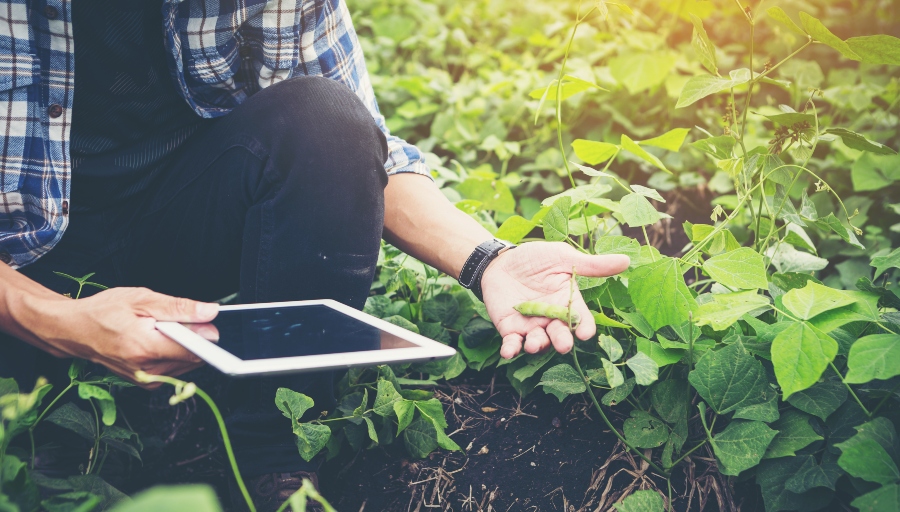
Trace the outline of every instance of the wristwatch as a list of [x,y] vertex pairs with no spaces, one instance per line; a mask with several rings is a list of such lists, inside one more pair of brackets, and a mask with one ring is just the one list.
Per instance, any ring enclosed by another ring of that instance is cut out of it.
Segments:
[[469,289],[475,294],[478,299],[483,301],[481,282],[483,274],[489,263],[501,253],[516,247],[513,243],[495,238],[482,243],[476,247],[466,261],[460,273],[459,282],[463,287]]

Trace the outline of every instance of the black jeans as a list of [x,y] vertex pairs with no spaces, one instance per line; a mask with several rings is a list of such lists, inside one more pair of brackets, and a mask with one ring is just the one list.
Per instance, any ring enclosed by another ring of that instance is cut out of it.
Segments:
[[[372,283],[383,228],[386,140],[362,102],[347,87],[326,78],[298,77],[262,90],[224,117],[209,121],[172,156],[170,164],[140,199],[94,211],[71,214],[70,225],[59,245],[37,262],[22,269],[23,274],[61,293],[73,293],[78,286],[53,271],[79,276],[96,271],[91,280],[109,286],[142,286],[167,294],[211,302],[239,291],[241,303],[330,298],[361,309]],[[275,390],[283,386],[312,396],[316,403],[316,412],[334,407],[333,374],[325,372],[282,378],[233,380],[225,386],[226,420],[244,474],[249,475],[311,468],[298,455],[290,423],[274,406]],[[64,376],[66,364],[17,340],[0,336],[0,377],[14,376],[26,390],[31,388],[37,375]]]

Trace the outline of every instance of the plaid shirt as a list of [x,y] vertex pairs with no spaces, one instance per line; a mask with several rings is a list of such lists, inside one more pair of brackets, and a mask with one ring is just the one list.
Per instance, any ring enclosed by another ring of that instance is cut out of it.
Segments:
[[[358,40],[343,0],[162,0],[165,46],[171,55],[170,68],[181,94],[198,115],[209,118],[225,115],[256,91],[296,75],[320,75],[346,84],[361,98],[388,139],[390,154],[385,166],[389,174],[408,172],[430,174],[418,149],[389,133],[379,112]],[[74,55],[71,16],[71,0],[0,0],[0,214],[0,260],[16,269],[35,261],[59,242],[68,223],[71,166],[69,140],[72,116],[74,73]]]

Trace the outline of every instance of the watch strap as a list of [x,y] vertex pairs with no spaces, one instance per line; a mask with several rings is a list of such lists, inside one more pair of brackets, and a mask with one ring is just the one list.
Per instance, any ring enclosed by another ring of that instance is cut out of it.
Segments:
[[470,289],[482,301],[483,297],[481,286],[481,281],[483,274],[489,263],[499,255],[504,249],[517,247],[514,244],[497,239],[492,239],[479,244],[467,259],[460,273],[459,280],[460,284],[465,288]]

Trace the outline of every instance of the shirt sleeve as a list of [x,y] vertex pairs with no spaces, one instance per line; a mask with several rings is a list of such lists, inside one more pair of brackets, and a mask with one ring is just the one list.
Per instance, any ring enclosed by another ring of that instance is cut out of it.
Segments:
[[385,166],[387,174],[414,173],[432,177],[421,151],[413,145],[391,134],[379,110],[365,62],[362,50],[348,10],[344,0],[307,0],[302,3],[303,30],[301,34],[299,73],[310,75],[320,75],[343,83],[355,92],[372,114],[376,123],[386,136],[389,153]]

